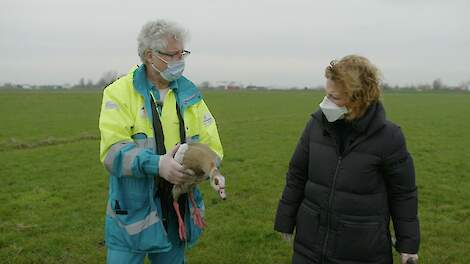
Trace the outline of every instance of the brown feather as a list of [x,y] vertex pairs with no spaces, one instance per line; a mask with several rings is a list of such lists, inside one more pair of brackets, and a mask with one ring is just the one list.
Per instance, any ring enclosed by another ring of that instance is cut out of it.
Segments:
[[189,182],[184,184],[174,185],[172,192],[175,201],[181,194],[189,192],[193,188],[199,183],[205,180],[207,175],[211,176],[211,171],[216,171],[217,174],[220,174],[217,169],[216,164],[217,159],[219,159],[216,153],[209,148],[206,144],[196,143],[188,143],[188,148],[184,154],[182,165],[187,169],[191,169],[195,173],[194,177],[194,181]]

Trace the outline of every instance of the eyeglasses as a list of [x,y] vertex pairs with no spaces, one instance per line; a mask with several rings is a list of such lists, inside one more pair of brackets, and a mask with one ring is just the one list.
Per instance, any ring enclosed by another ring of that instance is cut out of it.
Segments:
[[168,53],[157,50],[154,51],[162,55],[167,56],[171,58],[178,57],[180,56],[184,58],[191,54],[192,53],[188,50],[185,50],[179,51],[172,53]]

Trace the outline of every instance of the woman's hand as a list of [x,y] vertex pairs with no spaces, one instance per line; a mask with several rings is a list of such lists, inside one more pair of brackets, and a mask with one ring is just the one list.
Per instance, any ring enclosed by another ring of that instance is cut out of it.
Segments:
[[282,238],[287,242],[291,243],[292,241],[293,234],[287,233],[281,233]]
[[417,264],[418,259],[418,255],[416,254],[414,254],[400,253],[400,258],[401,264]]

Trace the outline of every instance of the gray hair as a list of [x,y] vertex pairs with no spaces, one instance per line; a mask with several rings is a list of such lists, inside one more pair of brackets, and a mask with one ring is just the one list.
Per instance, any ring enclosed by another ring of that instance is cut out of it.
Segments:
[[168,37],[172,37],[185,43],[188,37],[187,31],[175,23],[170,21],[161,19],[153,21],[147,22],[142,28],[139,34],[137,39],[138,43],[138,54],[142,62],[145,63],[145,52],[148,50],[162,50],[166,48],[168,44],[167,39]]

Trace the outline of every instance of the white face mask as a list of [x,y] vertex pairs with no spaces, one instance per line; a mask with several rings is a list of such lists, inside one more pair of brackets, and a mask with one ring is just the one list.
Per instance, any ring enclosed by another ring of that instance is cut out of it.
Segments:
[[329,122],[333,122],[339,119],[345,118],[344,117],[344,113],[345,115],[348,111],[347,107],[342,106],[342,107],[337,106],[334,102],[330,101],[326,95],[323,100],[319,105],[322,111]]
[[166,69],[160,72],[152,62],[151,66],[155,71],[159,72],[162,77],[166,80],[170,82],[175,80],[181,77],[185,67],[185,61],[182,59],[178,61],[174,61],[168,62],[160,58],[158,59],[160,59],[166,63],[167,65]]

